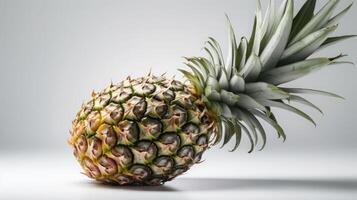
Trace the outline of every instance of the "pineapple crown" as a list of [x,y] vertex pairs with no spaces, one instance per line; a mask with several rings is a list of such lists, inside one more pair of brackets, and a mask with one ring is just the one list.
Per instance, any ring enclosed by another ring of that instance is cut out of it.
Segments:
[[284,109],[294,113],[306,119],[316,125],[312,118],[302,111],[290,105],[289,102],[297,102],[323,112],[316,106],[298,94],[309,93],[341,98],[337,95],[329,92],[302,88],[292,88],[280,87],[280,85],[297,79],[328,65],[350,63],[338,60],[345,55],[340,55],[332,58],[326,57],[309,58],[313,53],[338,42],[356,35],[347,35],[335,37],[329,37],[337,29],[339,21],[351,8],[352,4],[337,14],[332,14],[340,0],[330,0],[314,15],[316,0],[307,0],[294,17],[294,0],[285,0],[276,11],[274,0],[270,0],[267,10],[264,16],[259,0],[254,21],[254,25],[250,38],[242,37],[238,43],[229,18],[227,16],[229,44],[227,58],[224,59],[220,44],[210,36],[204,47],[208,57],[185,57],[186,64],[192,71],[180,70],[211,109],[216,113],[219,124],[213,145],[223,140],[222,146],[226,145],[231,139],[235,137],[235,145],[231,151],[235,151],[241,142],[242,134],[246,134],[251,144],[249,152],[252,152],[257,145],[259,139],[262,139],[260,150],[264,148],[266,141],[266,134],[260,120],[267,122],[276,130],[279,137],[285,140],[286,136],[283,129],[279,124],[271,109],[273,107]]

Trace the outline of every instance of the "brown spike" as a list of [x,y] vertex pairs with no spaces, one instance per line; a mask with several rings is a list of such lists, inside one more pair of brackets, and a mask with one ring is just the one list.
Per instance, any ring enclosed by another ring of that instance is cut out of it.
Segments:
[[147,74],[148,77],[152,75],[152,68],[150,67],[148,75]]
[[97,95],[97,93],[93,90],[91,94],[92,98],[96,97]]
[[[145,85],[143,84],[148,83],[151,77],[150,78],[151,74],[147,75],[149,76],[144,77],[142,82],[141,85]],[[151,73],[151,72],[150,71],[150,73]]]
[[119,89],[120,92],[123,92],[124,90],[124,88],[122,84]]
[[68,139],[67,142],[69,145],[73,145],[74,144],[72,140]]
[[200,164],[204,162],[206,160],[201,160],[197,162],[194,163],[196,164]]

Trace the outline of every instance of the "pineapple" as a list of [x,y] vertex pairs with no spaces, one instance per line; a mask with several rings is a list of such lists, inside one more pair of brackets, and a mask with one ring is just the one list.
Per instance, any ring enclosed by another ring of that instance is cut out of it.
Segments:
[[92,94],[93,99],[82,106],[73,123],[70,141],[74,148],[74,154],[83,167],[86,175],[97,180],[113,182],[123,185],[128,184],[140,184],[157,185],[171,179],[184,172],[195,163],[199,162],[204,151],[208,148],[209,142],[216,132],[218,120],[216,115],[208,109],[201,97],[196,94],[194,88],[185,85],[178,81],[169,79],[162,76],[158,77],[149,74],[146,78],[128,79],[116,85],[112,84],[101,92]]
[[191,71],[180,69],[188,81],[184,82],[150,74],[144,77],[133,79],[129,78],[117,84],[111,84],[101,92],[93,92],[91,100],[83,104],[72,123],[69,144],[73,147],[75,156],[84,170],[84,174],[98,181],[114,183],[121,185],[160,185],[187,171],[193,164],[201,162],[202,155],[209,147],[222,143],[222,147],[232,140],[236,141],[232,151],[236,150],[244,136],[250,141],[250,153],[258,146],[259,150],[265,147],[267,137],[261,121],[265,122],[275,128],[279,137],[285,140],[286,136],[271,108],[281,108],[292,112],[315,124],[312,118],[289,103],[296,102],[321,110],[299,94],[310,93],[336,97],[341,97],[330,92],[301,88],[287,88],[280,85],[297,79],[328,65],[347,63],[339,60],[344,56],[310,58],[314,52],[342,40],[352,37],[352,35],[329,37],[337,28],[338,20],[350,9],[351,5],[336,15],[331,15],[340,0],[330,0],[314,15],[316,0],[307,0],[295,16],[293,12],[294,0],[284,0],[279,9],[275,10],[274,0],[271,0],[264,17],[259,0],[254,22],[253,30],[249,40],[243,36],[238,42],[232,26],[227,16],[229,43],[227,59],[224,59],[219,43],[213,38],[209,38],[205,45],[206,57],[185,57],[185,63]]

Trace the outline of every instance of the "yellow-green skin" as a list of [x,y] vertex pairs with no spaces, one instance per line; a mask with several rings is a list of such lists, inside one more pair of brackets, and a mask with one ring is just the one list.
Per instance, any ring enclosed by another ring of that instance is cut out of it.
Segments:
[[204,151],[208,148],[217,129],[217,124],[214,116],[196,94],[194,89],[175,80],[167,79],[163,76],[157,77],[150,75],[149,76],[133,80],[129,78],[117,85],[112,84],[100,93],[93,93],[91,100],[83,105],[73,122],[69,142],[74,150],[74,154],[87,176],[99,181],[114,183],[121,185],[158,185],[172,179],[186,171],[194,164],[199,162]]

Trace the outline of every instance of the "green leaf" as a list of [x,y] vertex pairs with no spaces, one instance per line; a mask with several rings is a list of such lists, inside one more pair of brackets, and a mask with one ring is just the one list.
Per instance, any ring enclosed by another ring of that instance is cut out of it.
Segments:
[[249,130],[245,127],[246,126],[238,121],[237,122],[246,134],[247,135],[250,142],[250,148],[248,152],[249,153],[251,153],[254,149],[254,142],[252,136],[251,137]]
[[228,105],[224,104],[221,104],[222,110],[221,114],[222,116],[220,117],[230,118],[234,117],[233,116],[232,112]]
[[257,4],[256,13],[255,15],[257,19],[257,26],[260,27],[262,26],[263,20],[262,8],[261,1],[259,0],[257,0]]
[[260,74],[262,70],[262,65],[259,57],[254,55],[252,55],[252,59],[255,61],[251,62],[255,64],[253,66],[249,66],[246,72],[244,73],[246,74],[245,79],[248,82],[252,82],[256,81]]
[[282,128],[277,122],[269,117],[258,111],[253,111],[255,110],[251,111],[252,113],[253,114],[260,118],[272,126],[277,132],[279,137],[282,137],[285,141],[286,136],[283,129]]
[[221,69],[224,65],[224,61],[223,57],[222,52],[219,45],[214,39],[210,37],[206,44],[208,44],[208,47],[205,48],[208,53],[212,56],[213,62],[211,65],[215,66],[209,70],[214,71],[216,72],[210,74],[215,77],[219,77],[221,72]]
[[291,95],[289,99],[289,101],[296,102],[310,107],[313,108],[318,111],[322,114],[323,114],[323,111],[318,107],[309,101],[302,97],[295,95]]
[[330,0],[303,28],[299,32],[290,42],[288,46],[290,46],[295,43],[299,41],[306,36],[320,28],[321,24],[331,15],[339,0]]
[[312,123],[316,126],[316,124],[312,118],[308,115],[300,110],[294,107],[281,102],[274,101],[268,100],[260,100],[259,98],[258,102],[265,106],[281,108],[294,113],[306,119]]
[[252,54],[253,50],[253,49],[255,38],[257,26],[257,21],[256,16],[254,19],[253,28],[248,44],[247,53],[247,57],[248,57]]
[[220,88],[227,90],[229,89],[229,83],[228,76],[225,70],[223,68],[222,74],[221,72],[221,77],[219,78],[219,82]]
[[284,52],[281,57],[281,63],[287,64],[290,63],[303,60],[309,56],[317,50],[325,41],[329,34],[337,29],[337,25],[332,26],[324,28],[308,35],[287,48]]
[[291,30],[293,18],[293,2],[292,0],[288,0],[287,3],[284,14],[278,27],[276,31],[262,52],[260,56],[263,71],[274,67],[278,62],[287,44],[289,38],[289,34]]
[[198,81],[199,79],[201,85],[204,86],[205,84],[205,82],[207,78],[207,74],[203,73],[200,73],[202,72],[198,69],[197,68],[194,64],[190,63],[185,63],[192,71],[198,78]]
[[292,30],[290,34],[290,40],[297,35],[298,32],[311,20],[314,15],[314,12],[316,4],[316,0],[307,0],[294,18],[293,23]]
[[[275,123],[279,124],[276,117],[275,116],[273,112],[272,114],[270,107],[269,110],[270,114],[269,112],[269,118],[273,120]],[[279,136],[279,138],[282,137],[284,142],[285,140],[286,142],[286,136],[284,132],[283,134]]]
[[221,121],[220,123],[216,123],[218,124],[217,126],[218,130],[215,136],[215,140],[214,141],[213,146],[217,144],[222,140],[223,132],[223,123],[225,123]]
[[357,36],[357,35],[343,35],[345,36],[331,37],[327,38],[324,42],[320,47],[319,49],[321,49],[332,45],[344,40],[352,38]]
[[238,51],[237,55],[236,64],[236,68],[237,72],[241,70],[244,66],[246,62],[247,53],[248,43],[246,38],[244,37],[242,37],[237,51]]
[[229,119],[225,119],[224,126],[225,127],[225,131],[223,143],[221,146],[222,149],[229,141],[230,141],[232,137],[235,133],[235,130],[233,122]]
[[351,4],[339,13],[330,19],[329,19],[327,23],[323,25],[324,27],[334,25],[332,24],[337,24],[342,17],[348,12],[351,7],[352,7],[353,3],[351,3]]
[[229,106],[233,106],[236,105],[240,98],[239,95],[237,95],[232,92],[230,92],[225,90],[221,90],[220,94],[221,98],[221,101]]
[[255,83],[250,83],[246,84],[246,92],[247,94],[255,99],[268,99],[272,100],[277,99],[285,99],[289,98],[289,94],[286,92],[271,84],[266,83],[262,82],[259,82]]
[[[220,115],[221,117],[222,109],[221,104],[215,101],[213,101],[209,100],[206,96],[203,96],[202,98],[205,104],[207,104],[207,105],[212,112],[216,114],[217,117],[216,118],[217,121],[221,120]],[[218,122],[217,123],[218,125]]]
[[201,68],[203,72],[204,70],[206,73],[207,74],[213,77],[216,77],[216,72],[214,67],[212,67],[212,65],[206,58],[200,57],[193,57],[195,58],[191,58],[190,61]]
[[228,37],[229,49],[227,58],[226,63],[226,69],[228,77],[230,78],[232,74],[232,70],[235,66],[237,57],[237,44],[235,34],[233,28],[229,19],[227,15],[226,16],[229,32]]
[[261,148],[258,150],[262,150],[265,147],[266,143],[266,135],[265,131],[263,127],[259,121],[253,114],[248,111],[242,111],[245,112],[248,117],[250,118],[251,122],[253,125],[259,132],[262,138],[262,143],[263,141]]
[[242,136],[242,132],[241,127],[235,119],[233,123],[234,125],[234,132],[236,137],[235,138],[235,145],[232,150],[230,150],[231,152],[235,151],[238,147],[241,141]]
[[[191,66],[188,66],[191,68],[192,65],[194,67],[202,74],[202,76],[210,74],[209,71],[209,70],[206,66],[202,66],[199,62],[199,59],[201,58],[195,57],[183,57]],[[204,74],[201,73],[203,72]]]
[[205,85],[212,87],[213,90],[219,91],[221,90],[219,82],[217,81],[215,77],[209,76],[207,80],[207,84]]
[[[277,13],[275,14],[274,25],[274,31],[276,31],[286,11],[288,3],[289,3],[288,0],[283,0],[280,4],[279,8],[277,9]],[[293,7],[294,6],[294,2],[292,2]]]
[[275,17],[275,0],[270,0],[269,3],[264,19],[262,27],[262,39],[260,47],[261,47],[261,52],[266,46],[266,45],[270,40],[275,30],[272,29],[274,29]]
[[206,86],[208,87],[204,88],[204,94],[207,98],[208,100],[212,101],[221,102],[221,95],[218,91],[214,90],[211,86]]
[[256,130],[250,119],[248,115],[244,112],[239,109],[235,108],[237,109],[232,109],[233,115],[238,118],[247,125],[248,131],[250,134],[251,132],[254,138],[253,141],[254,145],[256,145],[258,141],[258,138]]
[[256,101],[256,100],[249,96],[244,94],[240,94],[240,98],[238,102],[237,101],[237,105],[244,109],[257,109],[266,112],[266,108],[262,105]]
[[210,69],[210,73],[209,74],[214,77],[217,77],[218,72],[219,74],[220,68],[218,66],[217,62],[216,64],[216,59],[217,59],[219,58],[215,56],[213,56],[217,54],[213,53],[212,52],[208,47],[204,47],[204,49],[207,53],[208,54],[210,59],[209,63],[212,65],[209,65],[213,67],[209,68]]
[[219,44],[214,38],[210,37],[209,36],[209,40],[207,42],[211,47],[217,55],[218,59],[218,63],[217,64],[221,66],[224,66],[225,65],[224,62],[223,54],[221,48]]
[[244,77],[246,81],[255,81],[259,75],[262,69],[262,66],[259,57],[254,54],[252,54],[247,61],[246,65],[239,71],[239,75],[243,76]]
[[281,87],[279,88],[289,93],[302,94],[313,94],[325,96],[337,98],[344,99],[343,97],[333,93],[324,91],[311,89],[301,88],[285,88]]
[[259,55],[260,51],[260,46],[262,37],[262,33],[261,30],[263,21],[262,16],[263,18],[262,13],[261,4],[260,0],[257,0],[256,20],[256,27],[254,39],[252,48],[251,52],[251,56],[252,54]]
[[236,93],[241,92],[245,90],[245,81],[241,76],[237,75],[233,75],[233,77],[231,78],[229,83],[230,87],[229,87],[231,91],[235,92]]
[[191,83],[195,88],[199,96],[200,95],[204,92],[202,90],[203,88],[203,87],[197,77],[194,76],[194,75],[187,71],[182,69],[178,69],[178,71],[180,71]]
[[291,64],[287,65],[267,71],[263,73],[260,77],[260,80],[275,85],[277,85],[289,82],[295,80],[304,76],[323,67],[328,65],[332,62],[330,59],[326,58],[312,58],[314,59],[310,59]]

